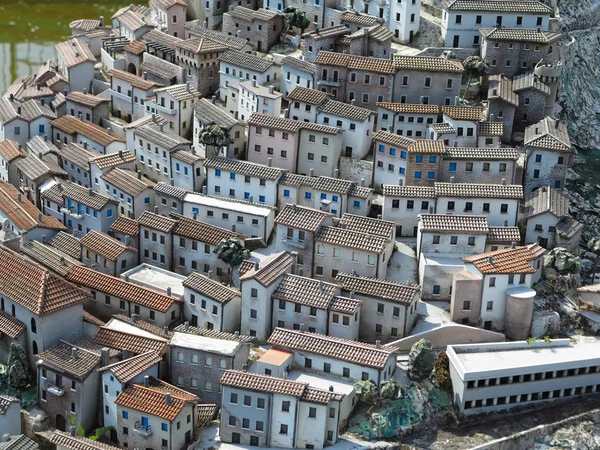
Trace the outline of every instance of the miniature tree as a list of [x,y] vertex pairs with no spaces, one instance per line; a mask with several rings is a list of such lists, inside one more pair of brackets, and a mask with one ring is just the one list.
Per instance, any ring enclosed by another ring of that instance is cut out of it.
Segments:
[[228,272],[229,276],[227,280],[230,285],[232,281],[232,269],[243,261],[250,258],[250,251],[244,247],[244,242],[239,238],[236,237],[228,239],[224,239],[217,244],[214,251],[218,258],[226,263],[230,266]]
[[[200,141],[207,149],[211,146],[214,150],[214,156],[217,156],[221,148],[229,146],[233,142],[227,127],[220,125],[209,125],[202,130],[200,136]],[[208,152],[207,153],[206,157],[209,157]]]
[[442,350],[437,356],[435,360],[435,366],[434,370],[437,386],[441,389],[447,392],[452,392],[452,386],[449,371],[449,359],[445,350]]
[[300,34],[303,34],[305,30],[309,27],[311,23],[309,18],[306,17],[306,13],[297,9],[296,7],[288,7],[283,10],[283,15],[288,25],[286,32],[291,28],[297,28],[300,30]]
[[463,62],[465,72],[468,76],[467,87],[463,95],[463,101],[469,89],[473,78],[479,78],[488,74],[489,72],[489,66],[485,60],[478,56],[468,56]]
[[32,378],[29,366],[27,355],[25,349],[19,344],[13,341],[10,346],[7,365],[8,383],[11,388],[19,391],[27,388],[30,383]]
[[371,380],[362,380],[355,383],[355,386],[359,401],[366,404],[374,405],[378,401],[380,394],[379,390],[375,383]]

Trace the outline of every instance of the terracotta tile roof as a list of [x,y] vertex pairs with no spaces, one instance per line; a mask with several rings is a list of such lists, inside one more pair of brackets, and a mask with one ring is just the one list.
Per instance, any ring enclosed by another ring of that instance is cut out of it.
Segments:
[[344,291],[389,300],[408,305],[412,303],[416,294],[420,294],[420,285],[398,282],[344,273],[338,273],[336,280],[340,285]]
[[139,354],[146,353],[151,351],[157,354],[162,354],[165,350],[167,346],[167,341],[163,339],[153,338],[132,334],[110,329],[102,326],[92,341],[99,346],[120,350],[126,350],[134,354]]
[[25,329],[25,324],[14,317],[10,315],[4,311],[0,311],[0,334],[5,335],[12,339],[17,338]]
[[382,102],[377,102],[377,107],[385,109],[397,113],[425,114],[438,114],[440,111],[440,106],[436,105],[428,104],[410,104],[404,103]]
[[171,400],[170,404],[166,404],[166,394],[155,389],[137,385],[130,385],[115,399],[115,404],[125,408],[133,409],[153,416],[156,416],[168,421],[174,421],[186,405],[186,401],[171,394]]
[[284,118],[262,113],[254,112],[252,114],[247,122],[249,126],[271,128],[289,132],[298,132],[301,127],[301,122],[291,119]]
[[563,152],[572,152],[571,145],[567,128],[563,123],[549,117],[546,117],[536,124],[528,126],[525,131],[524,145],[529,147],[553,150]]
[[9,163],[13,161],[18,158],[23,158],[27,157],[27,153],[23,150],[17,142],[10,140],[6,140],[0,143],[0,156]]
[[377,25],[374,25],[367,28],[363,28],[357,31],[350,36],[348,36],[352,39],[357,38],[363,38],[363,36],[368,36],[369,39],[382,43],[386,41],[390,41],[394,37],[394,33],[385,26],[380,24]]
[[463,258],[463,261],[473,264],[482,274],[533,274],[537,270],[528,263],[539,256],[543,255],[544,249],[539,255],[539,246],[535,244],[536,247],[526,246],[504,249]]
[[224,33],[205,28],[201,20],[185,22],[184,28],[188,31],[190,37],[207,37],[213,40],[224,44],[234,50],[242,50],[249,43],[244,39],[238,38],[235,36],[230,36]]
[[226,13],[237,19],[250,22],[257,21],[268,21],[279,16],[275,11],[270,11],[263,8],[256,10],[251,9],[239,6],[230,11]]
[[[50,200],[61,206],[67,205],[69,199],[80,204],[94,209],[100,211],[110,203],[116,206],[116,201],[94,191],[90,188],[86,188],[77,184],[65,180],[61,180],[41,192],[40,196],[44,199]],[[76,204],[72,208],[76,210]]]
[[534,75],[534,72],[530,72],[525,74],[516,76],[513,79],[513,92],[518,93],[527,90],[534,90],[542,93],[548,96],[551,91],[549,86],[540,81],[538,77]]
[[43,228],[57,230],[66,230],[66,227],[54,217],[43,215],[39,209],[24,197],[19,202],[19,191],[13,186],[0,180],[0,211],[20,230],[28,231],[37,228]]
[[323,222],[323,221],[334,216],[330,213],[293,204],[287,204],[281,209],[274,222],[279,225],[287,226],[313,232],[316,232]]
[[463,232],[471,234],[487,234],[489,229],[486,216],[458,215],[452,214],[419,214],[419,220],[422,226],[421,230],[425,232]]
[[176,225],[177,221],[160,215],[145,211],[138,219],[139,226],[154,229],[166,233],[170,233]]
[[514,148],[495,148],[483,147],[479,148],[473,147],[447,147],[444,155],[444,159],[491,160],[517,160],[519,156],[517,150]]
[[83,315],[83,319],[84,321],[101,327],[105,325],[105,322],[90,313],[84,310]]
[[66,99],[69,101],[91,107],[93,108],[103,103],[109,103],[111,99],[101,97],[94,95],[76,91],[72,91],[67,95]]
[[316,132],[329,134],[334,135],[342,133],[343,130],[341,128],[309,122],[301,122],[301,130],[311,131]]
[[376,368],[380,370],[384,368],[389,359],[398,350],[394,347],[380,347],[371,344],[302,331],[283,329],[285,328],[276,328],[268,339],[268,343],[276,347],[280,347],[310,353],[318,354],[327,357],[352,362],[356,364]]
[[127,383],[146,370],[157,364],[162,360],[161,356],[153,351],[148,351],[148,352],[140,354],[124,360],[102,367],[97,370],[100,372],[109,371],[123,384]]
[[73,142],[66,145],[57,151],[57,153],[62,159],[75,164],[85,170],[89,170],[89,162],[102,154],[89,146],[86,150],[83,146]]
[[139,55],[143,54],[146,50],[145,40],[143,39],[137,39],[133,41],[132,41],[123,48],[124,51],[131,54],[135,55]]
[[157,392],[164,393],[171,393],[171,397],[176,397],[183,400],[187,402],[196,402],[200,399],[194,394],[189,392],[170,384],[156,378],[150,375],[149,380],[149,388]]
[[232,333],[222,332],[214,330],[208,330],[208,329],[190,326],[187,322],[183,324],[176,327],[173,331],[176,332],[192,334],[198,336],[206,337],[216,339],[235,341],[237,342],[246,343],[254,342],[255,338],[251,336],[242,335],[238,333]]
[[323,65],[345,67],[349,70],[367,71],[370,72],[388,74],[394,74],[396,70],[394,62],[390,59],[367,57],[326,51],[320,50],[315,61],[315,65]]
[[180,302],[177,298],[168,296],[144,287],[85,267],[78,266],[73,268],[67,276],[68,280],[79,285],[84,286],[90,289],[100,291],[110,295],[148,308],[160,312],[167,312],[174,302]]
[[126,245],[120,241],[104,233],[94,230],[86,234],[81,240],[82,247],[90,250],[111,261],[115,261],[126,252],[138,253],[135,249]]
[[281,282],[272,295],[272,298],[314,307],[319,309],[328,310],[336,293],[337,286],[334,284],[321,282],[318,280],[287,273],[283,277]]
[[38,315],[44,315],[73,306],[82,302],[88,298],[88,294],[73,284],[66,281],[61,277],[55,275],[35,264],[30,262],[23,257],[5,248],[0,248],[0,292],[17,303]]
[[218,411],[218,408],[216,404],[198,404],[197,407],[197,425],[199,428],[203,428],[207,426],[213,420],[214,420]]
[[362,122],[366,121],[370,116],[375,114],[373,111],[363,108],[346,103],[330,99],[321,107],[320,112],[350,119]]
[[[133,31],[139,30],[145,27],[154,27],[155,25],[151,19],[150,11],[148,7],[141,6],[135,6],[131,9],[113,16],[113,19],[117,19],[121,25]],[[141,20],[143,16],[144,20]]]
[[348,230],[354,231],[385,237],[394,238],[396,226],[395,222],[345,213],[341,219],[338,226],[342,227]]
[[340,19],[343,22],[353,23],[361,25],[371,26],[382,22],[383,19],[380,19],[375,16],[370,15],[357,12],[359,11],[346,11],[341,14]]
[[183,200],[185,196],[189,191],[186,190],[178,186],[171,185],[163,182],[160,182],[155,185],[154,189],[157,194],[165,195],[171,197],[176,198],[180,200]]
[[61,231],[55,235],[49,243],[53,247],[68,255],[77,260],[81,260],[81,244],[80,239],[76,237],[71,234]]
[[84,31],[91,31],[97,29],[101,25],[100,20],[86,19],[81,19],[73,21],[68,25],[72,30],[73,28]]
[[479,31],[486,40],[495,41],[522,42],[528,42],[542,44],[549,44],[560,40],[562,34],[549,31],[545,31],[540,29],[512,28],[480,28]]
[[223,375],[220,382],[221,385],[241,389],[298,397],[302,396],[308,384],[281,378],[254,373],[234,370],[226,370]]
[[524,213],[527,219],[531,218],[544,213],[548,212],[559,218],[561,218],[569,215],[569,208],[570,204],[568,196],[562,192],[550,186],[543,186],[531,193],[529,195],[525,203]]
[[363,250],[367,252],[375,253],[379,254],[383,252],[390,241],[390,239],[383,237],[361,232],[357,232],[339,227],[324,226],[319,229],[315,236],[315,242],[325,243],[332,245],[337,245],[354,249]]
[[120,152],[110,153],[95,157],[92,161],[96,164],[98,168],[102,170],[124,164],[132,163],[136,161],[135,155],[129,151],[122,151]]
[[523,199],[523,187],[520,185],[483,184],[469,183],[445,183],[435,182],[436,197],[479,198],[515,199]]
[[311,38],[315,40],[325,39],[329,39],[333,37],[347,35],[351,33],[349,28],[342,24],[342,25],[333,26],[324,28],[317,28],[311,31],[304,33],[302,36],[303,39]]
[[64,42],[55,45],[55,47],[59,60],[62,60],[67,68],[71,68],[86,62],[96,63],[97,61],[87,44],[81,40],[76,38],[72,38]]
[[307,386],[301,398],[302,400],[307,402],[327,405],[332,401],[342,401],[345,396],[342,394],[309,386]]
[[248,269],[240,276],[240,280],[254,279],[264,286],[269,286],[293,267],[293,257],[287,252],[281,252],[272,254],[253,264],[251,268],[247,265]]
[[26,157],[18,160],[14,163],[18,170],[24,174],[30,180],[35,181],[44,177],[48,178],[54,176],[67,176],[67,172],[57,165],[51,158],[45,157],[39,158],[38,155],[30,154]]
[[273,66],[274,62],[270,59],[265,58],[235,50],[231,50],[226,52],[219,57],[220,62],[249,70],[254,72],[263,73],[265,72]]
[[275,181],[282,175],[283,171],[282,169],[261,164],[221,157],[212,157],[204,160],[204,167],[209,168],[217,169],[228,172],[240,174],[267,180]]
[[50,440],[54,445],[70,450],[119,450],[119,447],[115,447],[101,442],[83,437],[73,437],[68,433],[59,431],[55,431]]
[[166,149],[171,150],[181,145],[188,145],[192,143],[188,140],[167,129],[161,128],[163,126],[156,123],[150,122],[139,127],[134,130],[134,135],[137,137],[141,137]]
[[116,78],[125,82],[129,84],[133,87],[142,90],[146,91],[151,89],[155,87],[161,87],[161,84],[153,81],[144,79],[144,78],[128,72],[116,69],[111,69],[107,71],[107,74],[113,78]]
[[442,106],[442,113],[447,116],[454,120],[474,121],[478,121],[482,120],[482,115],[483,111],[481,107],[450,106]]
[[175,213],[170,213],[170,218],[176,220],[177,222],[171,233],[175,235],[181,236],[213,245],[217,245],[221,241],[236,237],[243,239],[247,237],[245,235],[238,233],[203,222],[185,217],[185,216]]
[[220,303],[226,303],[235,298],[240,296],[241,294],[238,290],[228,287],[197,272],[193,272],[183,282],[183,286],[187,287],[203,295]]
[[489,227],[486,243],[488,244],[493,243],[510,243],[514,242],[519,243],[521,240],[520,232],[518,227],[510,227]]
[[137,236],[139,232],[139,225],[137,221],[124,216],[120,216],[110,227],[110,231],[117,233],[123,234],[127,236]]
[[383,185],[383,195],[393,197],[404,197],[427,198],[435,198],[435,190],[433,187],[423,186],[417,186]]
[[71,269],[76,265],[83,265],[83,263],[52,247],[41,242],[33,240],[31,240],[21,245],[21,252],[39,264],[44,266],[62,276],[66,276]]
[[107,130],[91,122],[79,119],[69,115],[65,115],[52,121],[50,125],[54,128],[58,129],[67,134],[72,136],[78,134],[91,140],[105,147],[115,142],[121,142],[125,143],[124,139],[119,137],[114,134],[108,134]]
[[115,314],[109,322],[107,327],[111,329],[113,321],[119,321],[148,332],[157,336],[160,338],[167,339],[172,336],[172,331],[165,331],[164,327],[160,327],[148,322],[141,319],[135,314],[131,317],[119,314]]
[[446,0],[443,4],[444,9],[451,11],[470,11],[493,12],[540,13],[547,14],[551,14],[555,11],[550,7],[538,1],[532,0],[519,0],[521,1],[508,0]]
[[198,38],[185,40],[178,43],[177,46],[178,47],[195,54],[202,54],[216,52],[224,52],[229,50],[229,47],[226,45],[213,40],[209,38],[203,37],[205,38]]
[[285,56],[281,62],[282,66],[287,66],[299,71],[311,74],[314,74],[316,70],[316,65],[310,62],[296,58],[292,56]]
[[393,57],[393,61],[397,69],[404,70],[413,70],[431,72],[438,72],[461,73],[464,71],[462,63],[457,60],[448,60],[442,57],[422,56],[395,55]]
[[[71,375],[80,379],[85,379],[100,362],[101,360],[100,352],[92,352],[79,348],[77,344],[73,344],[63,341],[59,341],[55,346],[38,354],[36,359],[41,360],[40,364],[44,366],[58,369],[66,375]],[[72,349],[76,349],[74,356]]]
[[289,100],[299,101],[313,105],[321,105],[326,99],[330,98],[328,94],[324,92],[313,89],[305,88],[301,87],[297,87],[292,91],[287,96]]
[[504,127],[502,122],[481,121],[477,123],[477,135],[481,137],[486,136],[502,136],[504,131]]
[[119,189],[125,193],[134,197],[139,195],[148,189],[153,189],[156,183],[144,175],[142,173],[141,178],[136,173],[129,170],[125,170],[118,167],[114,167],[101,175],[101,179]]
[[403,148],[410,152],[419,153],[444,153],[446,149],[443,141],[427,139],[419,139],[415,140],[410,138],[386,131],[382,130],[377,132],[373,135],[373,139],[377,141],[383,142]]
[[500,99],[512,105],[517,106],[519,105],[519,96],[513,91],[513,80],[503,74],[496,75],[490,75],[489,79],[490,85],[488,91],[488,100]]

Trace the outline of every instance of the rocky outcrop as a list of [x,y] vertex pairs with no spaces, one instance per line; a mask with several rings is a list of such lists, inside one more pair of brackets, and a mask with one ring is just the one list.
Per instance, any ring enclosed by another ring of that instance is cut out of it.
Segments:
[[413,345],[409,354],[408,373],[409,378],[414,381],[419,381],[429,377],[431,375],[435,362],[435,358],[431,342],[426,339],[422,339]]

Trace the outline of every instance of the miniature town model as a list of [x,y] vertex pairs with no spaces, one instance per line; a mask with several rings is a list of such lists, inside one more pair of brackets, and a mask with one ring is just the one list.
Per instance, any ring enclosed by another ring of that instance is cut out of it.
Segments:
[[[509,412],[547,410],[587,396],[597,403],[600,381],[600,285],[594,283],[600,244],[574,212],[568,185],[577,156],[575,129],[562,120],[560,102],[563,76],[562,51],[568,40],[556,23],[557,10],[538,0],[445,0],[440,11],[438,45],[422,48],[423,16],[432,21],[432,7],[417,0],[330,2],[151,0],[141,5],[122,6],[109,20],[82,18],[70,24],[72,36],[55,46],[55,57],[41,62],[38,72],[16,79],[0,99],[0,448],[116,449],[295,448],[369,448],[372,439],[412,445],[405,432],[417,434],[455,422],[484,423],[483,412],[502,422]],[[570,316],[546,299],[569,297]],[[578,334],[563,325],[577,315]]]

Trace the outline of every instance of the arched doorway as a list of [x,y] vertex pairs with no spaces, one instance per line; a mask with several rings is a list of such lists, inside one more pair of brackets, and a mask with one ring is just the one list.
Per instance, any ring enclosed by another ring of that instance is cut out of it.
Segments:
[[57,414],[56,419],[56,428],[61,431],[67,431],[67,427],[65,418],[60,414]]
[[129,63],[127,67],[127,72],[133,74],[137,75],[137,71],[136,67],[133,63]]

